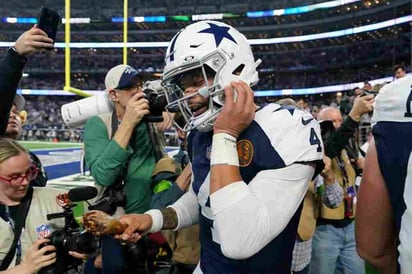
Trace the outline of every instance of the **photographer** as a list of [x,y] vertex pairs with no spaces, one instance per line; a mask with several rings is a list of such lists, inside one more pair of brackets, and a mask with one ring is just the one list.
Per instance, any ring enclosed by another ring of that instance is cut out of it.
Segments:
[[17,87],[22,75],[22,71],[28,60],[27,56],[37,51],[39,51],[45,48],[53,48],[53,40],[47,37],[46,33],[35,26],[23,33],[17,40],[14,46],[10,48],[4,58],[0,62],[0,136],[4,135],[7,127],[10,109],[11,109],[13,101],[15,97]]
[[318,119],[324,121],[329,121],[331,128],[327,138],[322,131],[322,138],[324,139],[325,153],[331,160],[330,170],[332,175],[343,190],[343,199],[339,206],[333,209],[329,208],[325,202],[321,200],[320,210],[320,214],[317,220],[317,225],[313,239],[312,246],[311,273],[333,273],[337,268],[342,268],[344,272],[353,273],[364,273],[364,261],[357,255],[354,231],[354,220],[356,213],[356,185],[355,187],[356,173],[353,165],[362,169],[361,159],[358,159],[357,153],[352,151],[348,144],[354,136],[362,115],[371,111],[374,100],[374,95],[356,96],[352,109],[343,123],[341,113],[338,109],[330,107],[322,110],[318,115]]
[[[31,188],[28,183],[38,175],[38,168],[32,165],[27,151],[15,141],[7,138],[0,138],[0,232],[2,236],[2,240],[0,244],[0,252],[1,270],[9,269],[4,273],[34,273],[46,266],[53,264],[56,259],[55,247],[51,245],[44,245],[49,240],[36,240],[45,237],[54,229],[62,228],[64,224],[61,220],[48,221],[46,216],[51,213],[60,212],[61,208],[56,202],[56,196],[61,191],[49,188]],[[74,257],[83,259],[85,255],[74,252],[68,252]]]
[[363,115],[372,111],[372,107],[374,102],[374,95],[359,96],[355,97],[353,105],[346,119],[342,123],[342,118],[341,114],[337,113],[333,108],[325,108],[319,113],[318,120],[325,120],[325,115],[332,121],[336,131],[332,133],[328,141],[329,142],[325,142],[325,153],[329,158],[333,158],[340,154],[341,150],[346,146],[351,138],[353,138]]
[[[149,103],[143,92],[144,77],[133,68],[126,65],[118,65],[109,70],[105,78],[105,85],[110,99],[114,105],[114,109],[111,113],[90,118],[85,125],[84,132],[85,158],[97,186],[112,188],[116,186],[126,199],[124,208],[127,213],[142,213],[149,209],[151,198],[151,190],[152,174],[155,164],[155,154],[148,130],[148,125],[142,119],[149,114]],[[104,273],[114,273],[121,272],[125,267],[125,262],[120,253],[120,243],[108,236],[102,242],[102,264]]]

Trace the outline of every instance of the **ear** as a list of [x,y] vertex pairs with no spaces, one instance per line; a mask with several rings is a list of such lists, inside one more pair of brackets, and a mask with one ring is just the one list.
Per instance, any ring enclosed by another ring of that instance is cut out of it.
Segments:
[[119,100],[117,93],[114,89],[112,91],[111,89],[108,93],[109,97],[111,100],[111,101],[116,102],[120,101]]

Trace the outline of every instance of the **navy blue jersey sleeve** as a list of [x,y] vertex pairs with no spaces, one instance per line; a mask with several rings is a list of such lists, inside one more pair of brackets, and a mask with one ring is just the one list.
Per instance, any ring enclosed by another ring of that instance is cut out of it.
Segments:
[[394,210],[396,222],[396,226],[399,232],[401,224],[401,218],[406,208],[404,198],[405,181],[407,176],[408,160],[411,152],[412,146],[411,138],[412,134],[412,127],[411,123],[393,122],[379,122],[374,126],[373,131],[378,158],[379,166],[387,187],[390,196],[390,200]]

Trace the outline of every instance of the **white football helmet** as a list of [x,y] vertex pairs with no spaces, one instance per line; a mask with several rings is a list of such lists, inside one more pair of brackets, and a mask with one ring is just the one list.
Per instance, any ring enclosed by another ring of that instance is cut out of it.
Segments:
[[[224,23],[215,21],[201,21],[190,25],[183,29],[174,36],[169,45],[166,53],[164,69],[162,79],[162,83],[167,90],[168,105],[165,109],[174,111],[178,110],[181,111],[186,121],[186,126],[182,129],[186,131],[196,128],[201,131],[208,131],[212,130],[215,119],[221,110],[224,103],[224,87],[230,84],[231,81],[237,81],[241,80],[247,83],[251,86],[255,85],[259,80],[256,68],[261,63],[260,59],[255,62],[250,45],[245,36],[234,28]],[[179,82],[183,75],[201,69],[206,84],[196,92],[186,96],[184,95],[184,91]],[[209,103],[208,110],[199,116],[193,117],[192,113],[188,105],[188,99],[199,94],[204,97],[209,97]],[[213,71],[214,77],[213,85],[208,84],[206,71],[210,75],[210,71]]]

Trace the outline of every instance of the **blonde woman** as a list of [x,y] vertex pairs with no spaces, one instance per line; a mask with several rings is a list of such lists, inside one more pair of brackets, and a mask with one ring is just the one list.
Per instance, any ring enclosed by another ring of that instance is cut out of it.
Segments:
[[[48,188],[32,188],[29,184],[31,180],[35,179],[38,173],[39,169],[32,164],[28,152],[14,140],[6,138],[0,138],[0,234],[3,238],[0,242],[0,265],[7,270],[0,273],[35,273],[44,267],[53,264],[56,260],[55,246],[45,244],[48,240],[43,238],[54,229],[58,229],[64,226],[63,220],[57,220],[47,221],[47,214],[63,211],[56,202],[56,195],[60,194],[60,190]],[[12,244],[15,236],[15,231],[18,231],[21,226],[21,232],[14,249]],[[14,255],[5,266],[3,266],[6,256],[11,251]],[[82,254],[74,253],[72,255],[77,258],[83,258]],[[20,216],[27,215],[25,219]],[[28,207],[28,211],[23,209]]]

